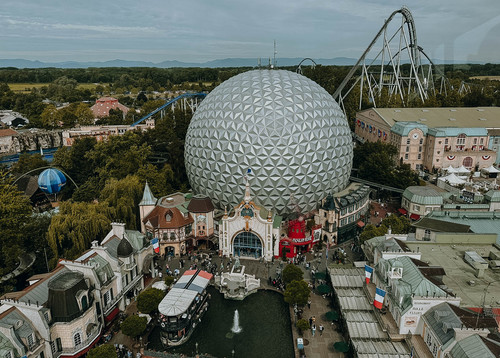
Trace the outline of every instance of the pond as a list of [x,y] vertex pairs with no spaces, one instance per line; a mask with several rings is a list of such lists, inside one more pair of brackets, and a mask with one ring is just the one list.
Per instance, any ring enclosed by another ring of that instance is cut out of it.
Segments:
[[[196,343],[198,343],[198,353],[207,353],[217,358],[232,357],[232,350],[234,350],[234,357],[243,358],[263,357],[286,358],[294,356],[290,317],[288,305],[283,299],[282,295],[273,291],[260,291],[249,296],[242,301],[225,300],[222,294],[213,287],[209,287],[208,291],[211,295],[208,310],[188,341],[181,346],[169,348],[168,352],[182,353],[192,356],[196,355]],[[159,337],[161,329],[157,326],[150,334],[148,348],[160,351],[164,350]],[[238,310],[240,333],[232,333],[234,310]]]

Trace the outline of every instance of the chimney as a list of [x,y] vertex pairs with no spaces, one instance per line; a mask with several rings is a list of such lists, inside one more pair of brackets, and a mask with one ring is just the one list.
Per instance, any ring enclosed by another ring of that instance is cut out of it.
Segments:
[[391,226],[389,226],[388,231],[388,235],[391,235],[392,231]]
[[125,224],[123,223],[119,223],[113,222],[115,223],[111,223],[113,232],[113,234],[120,238],[124,238],[125,226]]

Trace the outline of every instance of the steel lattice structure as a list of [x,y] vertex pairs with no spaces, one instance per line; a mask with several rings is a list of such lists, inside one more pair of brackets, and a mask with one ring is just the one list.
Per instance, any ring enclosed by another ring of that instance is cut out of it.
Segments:
[[[333,96],[342,106],[345,99],[354,87],[360,86],[359,108],[361,109],[363,97],[367,94],[373,106],[377,107],[377,101],[385,88],[389,96],[398,96],[404,107],[410,98],[417,97],[423,102],[428,98],[428,94],[436,91],[435,84],[437,80],[441,81],[439,91],[444,92],[448,83],[444,75],[434,64],[417,43],[417,33],[412,14],[407,7],[403,7],[391,14],[357,62],[337,89]],[[400,14],[400,24],[393,28]],[[352,84],[352,78],[356,78]]]
[[343,190],[348,182],[352,164],[352,139],[345,115],[330,94],[315,82],[297,73],[281,70],[254,70],[234,76],[214,89],[199,106],[190,124],[185,140],[185,164],[190,183],[195,192],[209,196],[220,209],[226,205],[236,206],[241,200],[245,189],[243,175],[251,168],[250,180],[252,195],[257,203],[280,214],[286,214],[293,210],[288,204],[292,195],[302,212],[308,212],[316,207],[317,203],[329,193]]

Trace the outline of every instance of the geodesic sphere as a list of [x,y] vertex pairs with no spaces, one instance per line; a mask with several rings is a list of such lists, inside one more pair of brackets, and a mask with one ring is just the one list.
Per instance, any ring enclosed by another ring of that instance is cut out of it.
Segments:
[[296,204],[304,214],[316,208],[318,202],[328,194],[338,192],[346,187],[352,166],[352,142],[350,129],[342,111],[332,96],[315,82],[301,75],[286,70],[253,70],[233,77],[218,86],[205,98],[195,113],[188,128],[185,143],[185,164],[190,184],[195,192],[210,197],[218,208],[236,206],[244,197],[245,183],[244,176],[251,170],[248,175],[253,201],[280,214],[285,214],[294,210]]

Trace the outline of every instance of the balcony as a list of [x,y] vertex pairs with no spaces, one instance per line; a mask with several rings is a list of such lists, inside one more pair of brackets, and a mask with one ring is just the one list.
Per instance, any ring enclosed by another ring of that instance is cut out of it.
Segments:
[[113,299],[109,301],[105,307],[104,306],[103,312],[105,316],[109,314],[115,307],[116,302],[122,298],[124,294],[130,290],[132,288],[141,280],[142,276],[143,275],[137,275],[134,279],[117,294]]
[[100,322],[90,333],[85,340],[71,348],[64,348],[60,351],[56,352],[53,354],[53,358],[57,358],[61,355],[74,355],[81,351],[82,350],[90,346],[99,336],[101,332],[102,326]]

